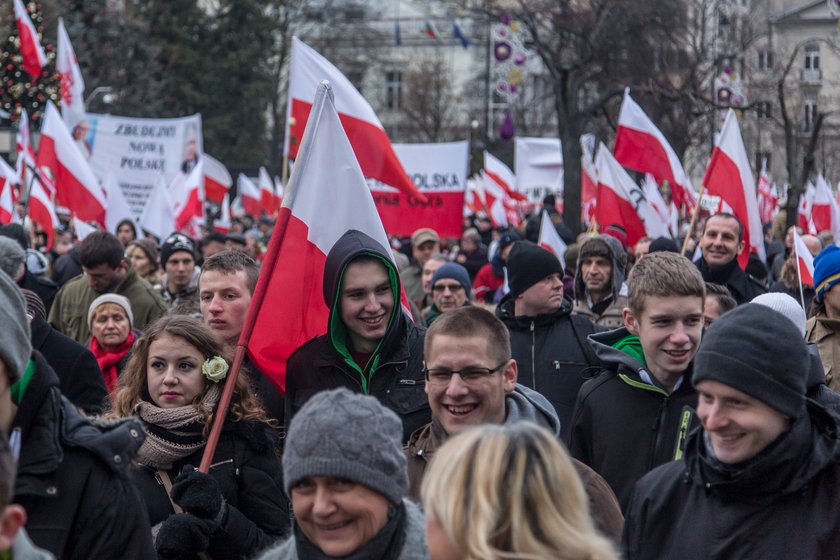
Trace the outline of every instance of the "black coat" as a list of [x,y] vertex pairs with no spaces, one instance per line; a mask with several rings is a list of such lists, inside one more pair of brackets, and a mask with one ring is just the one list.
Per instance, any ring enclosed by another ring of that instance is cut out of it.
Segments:
[[30,323],[32,346],[42,354],[59,378],[61,392],[68,400],[88,414],[100,414],[108,402],[108,395],[103,376],[95,357],[90,350],[55,329],[37,314]]
[[36,275],[26,270],[24,275],[18,283],[20,288],[27,289],[37,294],[44,304],[47,315],[48,315],[56,295],[59,289],[58,285],[48,277]]
[[[209,472],[217,482],[228,505],[227,513],[219,529],[211,535],[208,553],[211,558],[229,560],[252,557],[257,553],[288,534],[290,525],[288,501],[284,494],[279,460],[275,454],[276,440],[272,430],[266,424],[251,422],[225,422]],[[149,523],[154,526],[166,520],[174,511],[165,489],[157,480],[157,470],[144,466],[137,466],[131,471],[132,479],[144,499]],[[175,463],[168,473],[173,482],[186,464],[197,468],[204,452],[202,448],[189,456]]]
[[533,317],[515,316],[513,299],[506,295],[496,310],[497,317],[503,321],[509,330],[512,355],[518,366],[518,382],[542,394],[554,407],[560,419],[562,439],[568,441],[573,411],[578,392],[585,381],[600,370],[600,363],[587,341],[588,335],[603,331],[604,327],[598,327],[587,317],[571,314],[572,306],[568,300],[564,300],[562,308],[552,314]]
[[[425,383],[423,372],[423,348],[425,329],[411,322],[401,310],[399,303],[400,286],[399,277],[389,255],[375,240],[360,232],[352,230],[340,238],[327,257],[324,276],[324,298],[331,307],[329,333],[314,338],[297,349],[288,360],[286,374],[285,419],[287,427],[300,408],[317,392],[340,387],[377,397],[382,404],[395,412],[403,422],[403,443],[407,442],[412,432],[431,421],[431,412],[424,389]],[[388,329],[380,343],[376,355],[371,358],[364,372],[353,362],[349,353],[339,310],[332,308],[345,268],[359,254],[378,255],[396,280],[392,288],[395,303]]]
[[755,457],[740,467],[727,465],[726,472],[707,450],[702,429],[693,431],[683,460],[664,465],[645,476],[636,486],[626,518],[623,540],[627,560],[678,558],[682,560],[739,559],[810,560],[837,559],[840,554],[840,444],[837,420],[818,405],[809,403],[809,412],[794,423],[790,431],[783,434]]
[[754,298],[767,292],[767,288],[757,279],[743,270],[736,259],[721,269],[713,271],[702,257],[695,263],[704,281],[726,286],[739,305],[750,302]]
[[23,439],[13,502],[23,505],[28,515],[26,530],[35,544],[64,560],[113,558],[145,560],[155,557],[148,520],[143,513],[142,501],[129,481],[126,468],[142,442],[144,436],[139,424],[133,420],[114,422],[106,426],[96,426],[80,415],[69,401],[60,395],[58,378],[41,355],[33,351],[36,370],[26,389],[13,422],[13,429],[19,428]]
[[690,382],[691,368],[686,371],[679,386],[670,395],[659,385],[652,385],[642,380],[641,372],[647,369],[630,356],[612,347],[612,343],[628,334],[625,328],[589,336],[590,340],[604,368],[598,376],[584,383],[578,396],[573,416],[569,448],[572,456],[588,465],[606,479],[618,497],[622,510],[626,511],[633,485],[650,470],[681,455],[680,437],[685,435],[681,429],[684,420],[689,421],[697,402],[697,395]]

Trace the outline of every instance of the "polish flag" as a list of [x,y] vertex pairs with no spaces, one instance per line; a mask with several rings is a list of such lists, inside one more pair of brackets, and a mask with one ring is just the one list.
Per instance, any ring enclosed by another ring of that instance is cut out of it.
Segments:
[[291,159],[296,159],[313,101],[313,94],[321,80],[328,80],[337,94],[336,107],[343,126],[365,177],[374,178],[407,194],[413,195],[425,203],[426,197],[418,191],[401,164],[381,123],[370,105],[347,78],[329,61],[297,38],[293,36],[292,40],[287,113],[287,122],[289,126],[285,141],[284,152]]
[[662,220],[645,196],[642,190],[615,159],[602,142],[598,150],[595,163],[598,171],[598,185],[597,196],[598,202],[595,213],[598,224],[603,228],[612,225],[621,226],[626,233],[625,245],[632,246],[641,238],[647,236],[654,238],[669,235],[667,223]]
[[258,184],[260,191],[260,204],[268,216],[272,216],[276,215],[279,206],[274,184],[269,174],[265,168],[261,166],[259,170]]
[[629,88],[626,88],[620,112],[614,147],[614,158],[625,167],[641,172],[652,174],[659,185],[668,181],[675,206],[679,208],[685,205],[686,191],[692,189],[690,181],[676,153],[660,130],[656,127],[640,106],[630,97]]
[[[36,169],[36,159],[34,149],[32,145],[31,138],[28,115],[27,111],[23,109],[20,116],[16,138],[16,149],[18,154],[16,164],[21,192],[27,189],[33,175],[33,170]],[[49,194],[54,194],[54,189]]]
[[483,210],[484,210],[484,196],[483,189],[479,180],[472,178],[467,180],[464,202],[464,215],[476,214]]
[[762,261],[766,260],[761,222],[758,211],[755,182],[753,178],[737,119],[733,110],[729,109],[721,132],[713,152],[703,180],[706,190],[711,194],[720,196],[722,200],[732,208],[732,214],[738,218],[744,227],[744,248],[737,260],[742,268],[746,267],[750,252],[756,252]]
[[36,179],[32,182],[29,196],[28,209],[29,215],[32,221],[43,229],[47,236],[47,249],[51,248],[53,245],[55,229],[59,227],[60,223],[55,212],[55,207],[53,202],[47,194],[40,181]]
[[35,78],[39,77],[43,68],[47,63],[47,58],[40,44],[37,32],[23,4],[22,0],[14,0],[14,8],[15,16],[20,42],[20,51],[23,61],[23,69]]
[[484,174],[502,188],[510,199],[518,201],[527,201],[527,196],[521,193],[516,190],[516,178],[511,169],[503,162],[485,150],[484,153]]
[[804,191],[800,197],[798,209],[797,222],[797,226],[804,231],[814,235],[817,233],[812,218],[812,210],[813,204],[816,194],[816,186],[808,179]]
[[204,192],[203,181],[204,175],[203,166],[204,160],[201,157],[187,176],[177,176],[170,186],[169,191],[175,223],[176,230],[196,239],[202,237],[200,228],[204,215]]
[[85,119],[84,92],[85,86],[77,59],[62,19],[59,17],[58,30],[58,42],[56,64],[56,68],[61,78],[60,88],[62,115],[69,130],[73,129],[78,123]]
[[759,213],[762,224],[770,223],[777,210],[778,198],[774,193],[766,169],[766,160],[762,160],[762,167],[759,176],[758,184],[757,188],[758,192],[758,201]]
[[274,176],[274,188],[277,199],[277,205],[278,211],[282,201],[285,190],[285,188],[281,180],[278,176]]
[[7,224],[11,223],[13,215],[13,200],[12,193],[17,177],[17,173],[12,167],[8,165],[4,159],[0,158],[0,224]]
[[563,267],[564,264],[564,256],[567,249],[567,245],[558,234],[550,217],[547,211],[542,210],[541,223],[538,240],[538,245],[553,253],[558,259]]
[[341,236],[351,229],[361,231],[380,243],[385,250],[390,251],[388,239],[377,212],[372,196],[336,108],[330,83],[323,82],[318,86],[296,163],[286,189],[286,193],[267,252],[259,279],[238,344],[247,347],[247,353],[260,371],[266,372],[278,388],[284,391],[286,360],[302,343],[326,332],[329,310],[323,296],[323,278],[326,256]]
[[583,223],[588,227],[591,223],[595,215],[595,211],[597,204],[597,169],[594,162],[594,155],[595,137],[591,134],[586,134],[580,137],[581,153],[581,210]]
[[201,157],[204,167],[204,186],[206,199],[220,204],[225,199],[227,194],[233,183],[232,177],[225,166],[220,162],[204,152]]
[[107,197],[107,204],[105,217],[106,231],[115,233],[120,222],[126,219],[130,219],[135,225],[139,232],[140,227],[139,218],[130,207],[114,174],[109,169],[106,173],[103,179],[103,188]]
[[800,283],[804,286],[814,287],[814,258],[794,227],[793,237],[794,235],[794,247],[797,259],[797,267]]
[[140,224],[142,229],[152,234],[160,240],[164,239],[172,233],[175,229],[175,217],[168,187],[162,175],[161,174],[147,201],[140,219]]
[[225,234],[229,233],[232,225],[231,221],[230,204],[229,199],[226,195],[221,202],[220,215],[219,219],[215,220],[212,226],[214,230]]
[[817,232],[826,231],[831,231],[836,239],[840,239],[840,210],[831,190],[821,173],[817,178],[814,197],[811,212],[811,217],[814,227]]
[[41,132],[41,139],[37,159],[38,167],[42,174],[50,177],[55,183],[57,200],[84,221],[94,221],[105,227],[105,217],[106,199],[103,191],[87,160],[73,140],[56,107],[48,100]]
[[88,235],[97,231],[97,229],[77,217],[73,216],[72,221],[76,237],[79,241],[83,241]]
[[[655,211],[663,223],[667,224],[667,233],[664,237],[676,237],[678,225],[678,217],[675,206],[669,207],[666,203],[661,194],[655,179],[650,173],[646,173],[643,181],[641,185],[644,193],[648,201]],[[674,212],[670,212],[673,208]]]
[[490,219],[494,227],[506,227],[510,225],[509,214],[508,209],[512,207],[513,202],[509,198],[506,191],[494,180],[487,175],[483,170],[481,176],[484,196],[483,200],[486,214]]
[[260,189],[244,174],[240,173],[237,179],[237,184],[238,198],[240,199],[242,207],[246,213],[254,217],[260,217],[262,210],[260,198]]

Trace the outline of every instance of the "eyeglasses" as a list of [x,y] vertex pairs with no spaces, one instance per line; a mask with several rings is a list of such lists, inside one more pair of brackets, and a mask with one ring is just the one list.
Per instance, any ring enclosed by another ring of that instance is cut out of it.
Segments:
[[449,289],[450,292],[455,293],[462,291],[465,288],[460,284],[453,284],[455,285],[437,283],[433,286],[432,290],[435,292],[442,293]]
[[463,382],[468,385],[477,383],[500,370],[502,368],[508,364],[507,360],[493,368],[475,367],[469,367],[462,370],[451,370],[443,368],[424,368],[423,372],[427,381],[430,385],[443,386],[448,385],[453,375],[458,374]]

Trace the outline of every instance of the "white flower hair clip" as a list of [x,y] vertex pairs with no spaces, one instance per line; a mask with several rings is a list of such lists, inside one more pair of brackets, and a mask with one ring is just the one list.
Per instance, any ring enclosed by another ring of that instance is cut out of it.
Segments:
[[229,366],[225,359],[220,356],[215,356],[206,360],[205,361],[202,366],[202,371],[206,378],[211,381],[217,383],[225,378],[229,369]]

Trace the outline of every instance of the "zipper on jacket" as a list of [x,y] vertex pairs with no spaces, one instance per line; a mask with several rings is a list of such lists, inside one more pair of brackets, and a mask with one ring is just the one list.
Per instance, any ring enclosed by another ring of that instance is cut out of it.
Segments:
[[684,409],[681,415],[679,429],[675,447],[674,460],[678,460],[682,458],[684,452],[683,451],[687,437],[691,421],[692,416],[691,412]]
[[535,322],[533,319],[531,322],[530,328],[532,339],[531,350],[532,372],[532,386],[533,390],[538,391],[536,380],[536,375],[535,352]]
[[645,390],[657,393],[667,398],[669,395],[667,392],[660,388],[640,381],[635,380],[631,378],[627,375],[623,373],[619,373],[618,376],[622,380],[629,385],[636,388]]

